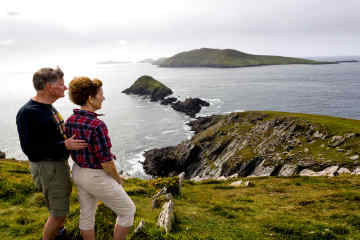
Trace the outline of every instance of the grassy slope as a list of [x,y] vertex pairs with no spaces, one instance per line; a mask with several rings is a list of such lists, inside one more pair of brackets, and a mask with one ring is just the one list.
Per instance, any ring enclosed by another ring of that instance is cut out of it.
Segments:
[[[229,186],[229,182],[210,181],[199,184],[186,181],[181,194],[175,198],[176,227],[171,234],[164,234],[155,227],[156,220],[160,210],[151,210],[151,198],[152,190],[147,181],[137,179],[129,180],[124,186],[136,204],[137,209],[135,225],[143,218],[147,222],[146,229],[147,237],[133,236],[132,239],[300,239],[360,239],[360,194],[358,190],[360,185],[360,176],[339,176],[334,178],[318,177],[299,177],[287,178],[271,177],[250,179],[255,183],[255,187],[247,188],[236,188]],[[41,194],[35,192],[28,169],[28,164],[7,160],[0,160],[0,167],[1,174],[0,181],[0,236],[1,240],[24,239],[39,239],[41,235],[41,229],[47,217],[47,211],[43,204]],[[111,239],[111,227],[116,218],[101,204],[98,209],[97,220],[97,233],[98,239]],[[71,199],[71,213],[66,223],[67,230],[74,235],[78,234],[78,226],[79,206],[75,186]]]
[[270,65],[293,64],[320,64],[325,62],[320,62],[311,60],[278,56],[254,55],[241,52],[235,50],[227,49],[223,50],[217,49],[211,49],[204,48],[200,49],[192,50],[191,51],[179,53],[159,64],[162,67],[177,67],[186,66],[229,67],[244,67],[249,66]]

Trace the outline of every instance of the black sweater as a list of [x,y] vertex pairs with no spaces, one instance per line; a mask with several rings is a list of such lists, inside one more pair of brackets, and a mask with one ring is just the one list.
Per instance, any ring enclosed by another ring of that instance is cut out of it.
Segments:
[[18,112],[16,118],[17,127],[20,140],[21,147],[23,151],[31,161],[35,162],[47,160],[47,161],[52,160],[54,161],[67,159],[69,155],[68,151],[65,147],[64,141],[65,139],[61,129],[61,125],[57,122],[55,117],[57,113],[56,109],[49,104],[45,104],[30,100]]

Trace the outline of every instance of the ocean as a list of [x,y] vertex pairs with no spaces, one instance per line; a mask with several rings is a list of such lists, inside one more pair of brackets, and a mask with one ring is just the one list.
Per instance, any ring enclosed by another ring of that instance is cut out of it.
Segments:
[[[269,110],[318,114],[349,118],[360,119],[360,62],[325,65],[286,65],[223,69],[205,68],[162,68],[145,63],[107,64],[90,64],[82,65],[78,63],[60,65],[65,74],[65,81],[67,85],[74,76],[88,76],[92,78],[96,77],[102,80],[105,98],[102,109],[97,112],[105,114],[102,118],[108,127],[113,146],[112,151],[117,157],[116,163],[118,168],[134,176],[145,177],[141,164],[143,152],[150,149],[176,145],[192,136],[192,132],[186,124],[191,118],[170,108],[137,96],[126,95],[120,92],[128,87],[139,77],[143,75],[149,75],[162,82],[174,91],[173,96],[183,99],[190,97],[199,97],[210,102],[211,106],[203,108],[197,116],[202,116],[250,110]],[[0,151],[5,152],[8,158],[14,158],[21,160],[27,159],[21,150],[16,129],[15,119],[18,109],[35,94],[32,84],[32,73],[38,69],[25,68],[8,70],[3,68],[0,71],[0,76],[2,83],[0,98],[1,115],[0,122],[1,135],[0,144]],[[67,95],[62,99],[58,100],[54,105],[66,120],[77,106],[72,104]],[[342,58],[314,58],[322,60],[337,60],[360,59],[360,57]]]

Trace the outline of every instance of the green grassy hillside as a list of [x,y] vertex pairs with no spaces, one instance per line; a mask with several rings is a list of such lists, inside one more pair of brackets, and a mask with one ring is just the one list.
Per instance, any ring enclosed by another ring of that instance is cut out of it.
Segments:
[[224,68],[229,67],[246,67],[251,66],[272,65],[295,64],[318,64],[331,63],[329,62],[322,62],[298,58],[285,57],[279,56],[255,55],[246,53],[231,49],[226,49],[222,50],[218,49],[203,48],[179,53],[171,57],[166,59],[159,64],[160,67],[220,67]]
[[[144,231],[138,235],[131,235],[130,239],[185,239],[189,240],[198,239],[294,239],[360,239],[360,194],[359,190],[360,182],[360,176],[344,175],[331,178],[323,177],[273,177],[251,178],[255,186],[238,188],[230,186],[229,183],[238,179],[226,181],[218,181],[210,180],[200,183],[185,181],[181,194],[175,197],[175,209],[176,221],[175,228],[171,233],[165,234],[156,227],[156,222],[160,209],[151,209],[151,197],[155,190],[153,186],[160,186],[151,181],[136,179],[126,181],[125,188],[137,206],[135,225],[139,223],[140,219],[144,219],[146,223]],[[28,168],[28,163],[9,160],[0,160],[0,238],[4,240],[23,239],[21,240],[40,239],[43,225],[47,217],[47,211],[41,194],[35,191]],[[111,239],[112,229],[115,217],[104,205],[99,204],[96,220],[97,239]],[[75,186],[71,198],[71,213],[66,222],[66,227],[73,239],[79,239],[78,232],[79,205]]]

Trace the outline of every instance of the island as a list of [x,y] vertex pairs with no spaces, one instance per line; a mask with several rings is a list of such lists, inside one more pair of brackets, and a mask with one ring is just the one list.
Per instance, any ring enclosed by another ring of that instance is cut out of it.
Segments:
[[278,65],[295,64],[335,64],[338,62],[318,61],[298,58],[278,56],[262,55],[256,55],[238,51],[233,49],[220,49],[202,48],[189,51],[179,53],[169,58],[163,58],[161,61],[153,63],[161,67],[200,67],[223,68],[252,67],[250,66]]
[[172,95],[173,91],[162,83],[150,76],[146,75],[145,75],[138,78],[133,85],[126,89],[122,91],[123,93],[128,94],[140,95],[141,96],[150,97],[151,101],[158,101],[163,99],[167,96]]

